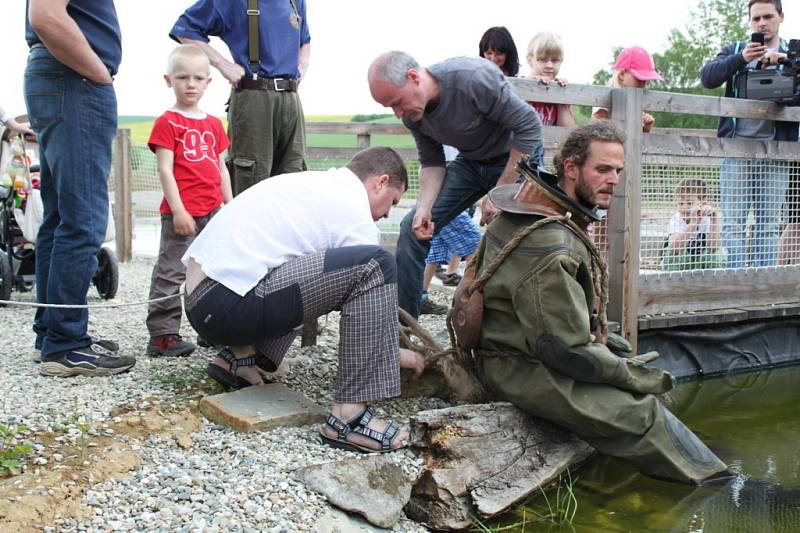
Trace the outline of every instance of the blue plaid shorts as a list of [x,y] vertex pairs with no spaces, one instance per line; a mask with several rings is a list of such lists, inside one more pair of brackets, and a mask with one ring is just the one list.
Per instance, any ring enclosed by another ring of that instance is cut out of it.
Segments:
[[481,231],[465,209],[442,229],[432,240],[426,263],[447,263],[452,255],[457,255],[461,257],[468,256],[476,251],[481,238]]

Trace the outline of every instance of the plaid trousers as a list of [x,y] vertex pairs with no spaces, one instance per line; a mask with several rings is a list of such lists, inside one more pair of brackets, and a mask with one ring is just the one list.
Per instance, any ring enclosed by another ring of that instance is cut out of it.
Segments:
[[396,268],[393,256],[377,246],[353,246],[333,249],[293,259],[272,270],[242,298],[215,281],[206,278],[186,299],[186,307],[191,323],[208,340],[224,339],[223,344],[238,346],[252,345],[278,368],[303,322],[336,310],[341,311],[338,367],[333,401],[344,403],[365,402],[400,395],[399,346],[399,330],[397,306]]

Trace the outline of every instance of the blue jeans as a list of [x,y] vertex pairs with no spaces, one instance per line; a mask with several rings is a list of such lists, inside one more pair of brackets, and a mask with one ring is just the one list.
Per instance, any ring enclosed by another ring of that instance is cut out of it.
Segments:
[[743,268],[748,266],[748,256],[746,232],[747,218],[752,206],[755,221],[754,230],[750,241],[752,246],[749,267],[772,266],[776,264],[779,235],[779,218],[789,180],[789,169],[786,161],[724,159],[721,164],[720,173],[720,183],[723,218],[722,227],[723,242],[728,253],[727,268]]
[[[86,304],[89,285],[97,267],[97,254],[105,236],[108,214],[108,180],[111,161],[112,142],[117,129],[117,103],[113,85],[99,85],[86,79],[57,61],[46,48],[38,46],[31,49],[25,73],[24,88],[26,104],[32,127],[37,133],[40,147],[41,189],[44,217],[36,242],[36,290],[38,303]],[[57,359],[63,352],[91,345],[91,339],[87,332],[88,309],[39,309],[35,317],[36,346],[41,348],[43,361]]]
[[[460,154],[448,164],[443,184],[431,212],[435,233],[445,226],[462,211],[486,194],[497,182],[506,165],[506,161],[494,161],[489,164],[468,160]],[[412,223],[415,213],[414,208],[402,219],[397,245],[396,256],[398,268],[398,305],[415,318],[419,316],[419,308],[422,286],[425,260],[430,247],[430,241],[419,240],[413,232]]]

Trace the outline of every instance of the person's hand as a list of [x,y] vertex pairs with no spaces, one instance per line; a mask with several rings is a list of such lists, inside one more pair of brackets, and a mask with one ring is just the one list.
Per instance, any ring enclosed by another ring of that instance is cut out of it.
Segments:
[[426,366],[424,357],[420,353],[407,349],[401,348],[399,351],[399,364],[400,368],[409,370],[413,372],[414,378],[419,378],[425,369]]
[[173,212],[173,224],[174,230],[177,235],[186,236],[194,235],[198,232],[194,218],[185,210],[180,212]]
[[710,204],[699,202],[696,206],[696,212],[698,218],[708,217],[710,218],[716,216],[715,209]]
[[418,208],[412,221],[412,229],[419,240],[428,240],[432,239],[434,231],[434,224],[432,221],[430,211],[423,210]]
[[217,68],[224,77],[229,81],[230,85],[235,87],[245,74],[244,68],[240,65],[224,59],[220,63]]
[[487,195],[481,203],[481,215],[480,224],[481,226],[488,225],[500,212],[500,210],[494,206]]
[[749,63],[752,61],[763,57],[767,49],[765,45],[759,43],[753,42],[749,42],[742,51],[741,53],[745,61]]
[[562,78],[554,78],[554,80],[559,86],[564,87],[568,85],[568,81],[566,79]]
[[779,64],[781,60],[785,60],[787,56],[785,53],[778,52],[777,50],[767,50],[762,58],[762,66],[775,66]]
[[651,115],[647,113],[643,112],[642,115],[642,131],[648,133],[650,132],[655,122],[655,118]]

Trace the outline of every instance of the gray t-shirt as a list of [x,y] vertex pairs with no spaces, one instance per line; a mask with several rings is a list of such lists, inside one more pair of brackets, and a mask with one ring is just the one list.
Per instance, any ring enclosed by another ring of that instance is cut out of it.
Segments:
[[431,66],[426,69],[439,82],[439,100],[434,109],[426,110],[418,123],[403,118],[403,123],[412,133],[416,142],[422,167],[445,166],[445,159],[442,144],[454,146],[466,158],[472,160],[487,160],[501,155],[513,148],[529,155],[541,141],[542,129],[541,122],[535,110],[517,95],[496,65],[482,58],[457,57]]

